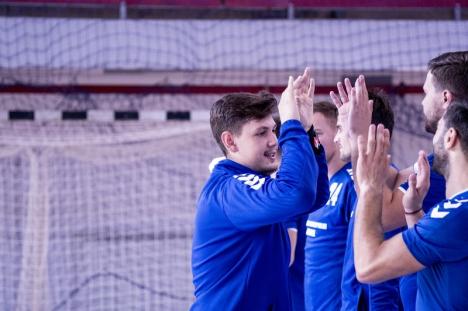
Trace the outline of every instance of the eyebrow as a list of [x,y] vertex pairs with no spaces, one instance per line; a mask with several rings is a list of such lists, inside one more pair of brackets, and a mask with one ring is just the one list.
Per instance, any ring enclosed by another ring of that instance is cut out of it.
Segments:
[[[262,126],[258,128],[255,130],[257,132],[265,130],[269,130],[270,128],[266,126]],[[274,129],[277,127],[275,126],[272,128]]]

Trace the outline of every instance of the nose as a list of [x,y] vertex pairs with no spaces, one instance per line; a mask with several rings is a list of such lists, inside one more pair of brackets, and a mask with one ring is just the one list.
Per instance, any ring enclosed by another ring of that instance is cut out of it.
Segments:
[[277,137],[273,131],[270,135],[268,142],[268,147],[273,147],[277,145],[278,143]]
[[338,133],[336,134],[335,135],[333,139],[333,142],[336,144],[338,144],[339,140],[338,138],[339,134]]

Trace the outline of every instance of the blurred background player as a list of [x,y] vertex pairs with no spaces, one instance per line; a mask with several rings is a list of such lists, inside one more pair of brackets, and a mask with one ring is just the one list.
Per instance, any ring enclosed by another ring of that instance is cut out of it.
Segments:
[[[352,208],[351,217],[349,223],[343,267],[342,283],[341,287],[342,291],[342,303],[341,310],[398,310],[400,302],[398,284],[398,279],[391,280],[377,284],[369,285],[360,283],[357,279],[354,264],[354,248],[353,243],[354,217],[356,202]],[[336,139],[339,146],[341,159],[349,161],[353,160],[353,141],[352,141],[349,118],[354,107],[352,103],[358,98],[367,104],[372,112],[369,121],[373,124],[382,124],[392,132],[394,124],[394,119],[393,112],[386,96],[382,91],[368,93],[365,84],[364,77],[360,76],[356,81],[354,90],[349,79],[345,79],[346,92],[342,84],[338,82],[338,89],[341,99],[339,99],[332,91],[331,96],[333,101],[339,108],[338,124],[339,128]],[[395,180],[397,173],[396,168],[388,167],[390,184]]]
[[[304,214],[287,222],[286,225],[291,244],[291,255],[289,273],[289,285],[293,311],[302,311],[306,309],[304,294],[304,278],[305,274],[304,267],[305,256],[304,251],[306,236],[306,224],[309,214]],[[327,163],[328,155],[324,150],[324,146],[329,144],[329,140],[322,144],[320,138],[329,139],[323,136],[323,121],[318,116],[320,110],[324,102],[314,103],[314,110],[312,122],[314,125],[312,129],[308,131],[309,141],[313,150],[323,156],[316,157],[319,170],[318,173],[317,188],[322,190],[317,192],[314,205],[314,209],[321,209],[325,204],[329,198],[329,192],[326,191],[329,184]],[[277,133],[279,133],[280,124],[277,128]],[[328,104],[332,107],[336,109],[332,104]]]
[[323,207],[309,215],[307,225],[305,251],[305,280],[304,284],[305,294],[305,304],[306,310],[339,310],[341,306],[341,285],[343,261],[346,245],[347,230],[352,207],[356,198],[352,177],[351,163],[344,161],[340,158],[340,153],[334,140],[337,130],[338,109],[334,104],[327,102],[319,102],[314,105],[314,116],[313,121],[316,132],[325,150],[328,169],[328,175],[330,187],[330,198]]

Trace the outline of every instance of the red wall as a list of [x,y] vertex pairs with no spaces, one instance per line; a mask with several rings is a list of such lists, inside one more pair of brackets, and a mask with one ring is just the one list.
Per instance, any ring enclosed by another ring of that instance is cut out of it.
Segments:
[[[200,7],[218,7],[247,8],[283,8],[287,7],[289,2],[293,3],[295,7],[305,7],[309,8],[318,7],[414,7],[454,7],[457,2],[464,7],[468,7],[468,0],[388,0],[384,1],[380,0],[349,0],[345,1],[341,0],[246,0],[154,0],[126,0],[127,5],[175,6]],[[110,5],[116,5],[120,3],[120,0],[67,0],[63,1],[57,0],[8,0],[4,2],[15,3],[28,3],[37,4],[41,3],[56,4],[87,4]]]

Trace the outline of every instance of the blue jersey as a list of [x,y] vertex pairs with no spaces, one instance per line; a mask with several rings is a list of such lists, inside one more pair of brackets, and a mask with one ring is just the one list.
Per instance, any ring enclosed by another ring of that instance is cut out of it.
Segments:
[[[343,273],[341,289],[342,289],[342,305],[341,310],[366,310],[373,311],[380,310],[384,311],[395,310],[399,310],[400,299],[399,290],[399,279],[394,279],[376,284],[364,284],[357,281],[354,263],[353,234],[355,218],[354,216],[357,203],[356,199],[349,225],[343,267]],[[401,230],[396,230],[385,234],[385,238],[390,238]]]
[[[306,236],[306,224],[308,217],[308,213],[297,218],[295,221],[287,223],[287,227],[288,229],[292,228],[297,230],[297,241],[294,255],[295,259],[289,270],[289,285],[292,302],[292,311],[301,311],[305,310],[304,295],[304,251]],[[319,191],[317,191],[315,205],[315,209],[324,205],[329,198],[329,194],[328,187],[329,183],[328,178],[328,168],[325,157],[317,157],[317,162],[319,169],[317,183]],[[321,146],[321,152],[324,152]]]
[[[429,209],[441,201],[445,200],[445,180],[443,176],[431,169],[430,173],[430,187],[426,196],[423,202],[423,210],[427,213]],[[400,277],[400,290],[401,300],[405,311],[410,311],[415,310],[417,289],[416,273]],[[404,182],[399,188],[405,193],[409,186],[407,182]],[[431,168],[433,164],[434,154],[429,154],[428,159]]]
[[325,206],[310,214],[307,223],[307,233],[305,249],[305,298],[306,310],[339,310],[341,303],[341,285],[343,258],[345,253],[348,225],[352,208],[356,199],[356,194],[352,177],[351,163],[348,163],[335,173],[330,180],[330,197]]
[[288,267],[290,254],[289,239],[283,222],[289,218],[307,213],[313,210],[317,185],[318,166],[307,136],[299,121],[291,120],[282,124],[279,142],[282,152],[281,166],[275,179],[261,174],[230,160],[225,160],[218,163],[201,192],[197,205],[192,251],[192,270],[195,289],[195,300],[191,310],[290,310],[290,300],[288,290]]
[[403,232],[403,240],[411,253],[425,268],[417,273],[418,281],[418,290],[416,305],[416,310],[468,310],[468,203],[468,188],[461,193],[454,195],[451,199],[445,200],[436,205],[413,227]]

